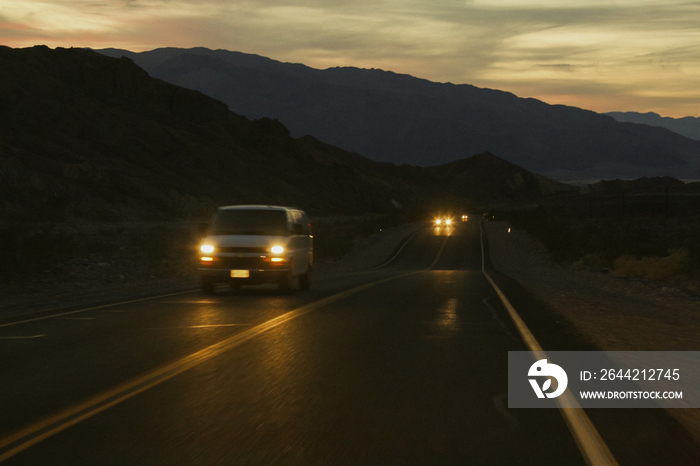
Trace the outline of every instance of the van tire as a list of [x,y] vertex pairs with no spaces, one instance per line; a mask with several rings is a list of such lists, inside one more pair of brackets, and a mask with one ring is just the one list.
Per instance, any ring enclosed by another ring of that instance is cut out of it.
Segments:
[[287,275],[286,275],[280,280],[279,285],[279,290],[283,293],[289,293],[291,290],[292,278],[291,274]]
[[203,277],[200,280],[200,290],[201,294],[206,295],[213,295],[215,292],[215,287],[216,285],[214,281],[209,278]]
[[311,272],[307,268],[307,271],[299,277],[299,281],[300,287],[303,290],[308,290],[310,289],[311,275],[310,277]]
[[279,284],[279,288],[282,293],[288,293],[291,291],[293,280],[293,263],[289,262],[289,269],[288,273],[283,276],[280,280]]

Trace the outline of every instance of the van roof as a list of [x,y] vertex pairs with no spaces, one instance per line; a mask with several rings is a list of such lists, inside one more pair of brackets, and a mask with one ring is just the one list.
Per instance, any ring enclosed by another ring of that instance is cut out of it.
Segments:
[[286,211],[291,210],[301,210],[293,207],[280,206],[264,205],[232,205],[230,206],[224,206],[218,207],[218,210],[282,210]]

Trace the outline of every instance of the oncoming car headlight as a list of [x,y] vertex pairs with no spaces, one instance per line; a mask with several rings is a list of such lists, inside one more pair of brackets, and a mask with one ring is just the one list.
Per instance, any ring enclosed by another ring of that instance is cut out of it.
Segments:
[[215,249],[215,247],[211,245],[207,244],[203,244],[200,248],[200,251],[204,253],[213,253]]
[[445,224],[448,225],[450,225],[452,221],[451,222],[451,218],[450,220],[449,218],[445,220]]
[[442,224],[442,219],[439,218],[435,220],[435,224],[439,226],[440,225]]
[[280,254],[284,252],[284,248],[283,246],[275,245],[277,246],[272,246],[270,250],[271,252],[276,254]]

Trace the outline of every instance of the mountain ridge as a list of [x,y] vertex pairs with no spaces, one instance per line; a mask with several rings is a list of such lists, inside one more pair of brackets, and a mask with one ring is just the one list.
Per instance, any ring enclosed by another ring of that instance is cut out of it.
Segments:
[[339,67],[318,70],[299,64],[286,64],[267,58],[222,50],[170,48],[138,53],[115,50],[99,52],[116,56],[124,54],[143,66],[152,76],[208,94],[226,103],[232,111],[254,118],[264,116],[279,119],[295,137],[308,134],[335,146],[360,153],[374,160],[428,166],[439,165],[487,150],[526,169],[557,179],[627,178],[650,176],[700,177],[700,143],[660,128],[616,122],[612,117],[573,107],[550,105],[535,99],[520,98],[511,93],[464,84],[439,83],[386,71]]
[[653,112],[642,113],[636,112],[607,112],[605,114],[614,118],[620,122],[627,122],[662,127],[691,139],[700,140],[700,118],[696,117],[685,117],[679,118],[665,117]]
[[[550,192],[549,186],[518,183],[517,179],[531,177],[521,167],[505,172],[495,165],[461,180],[457,178],[474,169],[467,163],[445,174],[439,168],[425,168],[374,161],[307,136],[294,139],[279,121],[267,118],[251,120],[230,111],[226,105],[197,91],[182,88],[151,77],[128,58],[112,58],[84,49],[51,49],[42,46],[25,49],[0,48],[0,146],[0,221],[63,221],[71,219],[114,220],[202,218],[217,205],[242,203],[296,205],[315,215],[342,215],[395,212],[397,203],[408,209],[426,209],[449,200],[456,205],[474,205],[485,202],[516,202],[542,198]],[[470,190],[468,180],[476,180],[488,187]],[[552,181],[562,191],[573,189]]]

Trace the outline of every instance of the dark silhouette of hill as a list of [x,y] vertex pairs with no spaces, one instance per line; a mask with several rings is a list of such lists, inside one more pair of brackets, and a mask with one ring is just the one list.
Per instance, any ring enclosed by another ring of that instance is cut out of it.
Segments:
[[314,214],[352,214],[393,211],[397,204],[412,209],[449,198],[461,203],[506,202],[539,198],[553,191],[571,189],[516,167],[488,154],[442,167],[425,168],[376,162],[319,141],[309,136],[294,139],[280,122],[265,118],[253,121],[229,111],[226,105],[199,92],[179,87],[151,77],[128,58],[112,58],[84,49],[52,49],[42,46],[25,49],[0,48],[0,220],[17,219],[56,221],[71,218],[115,220],[134,219],[157,220],[201,216],[220,204],[251,203],[297,205]]
[[549,105],[537,100],[520,98],[510,93],[471,86],[434,82],[376,69],[336,68],[317,70],[298,64],[282,63],[259,56],[221,50],[168,48],[139,53],[110,49],[99,51],[110,56],[128,56],[154,76],[175,84],[200,91],[224,102],[233,111],[251,118],[269,117],[279,119],[296,136],[310,134],[330,144],[362,154],[374,160],[432,166],[462,159],[472,154],[488,151],[529,170],[559,179],[592,179],[649,176],[695,177],[700,175],[700,143],[663,129],[617,122],[611,117],[572,107]]
[[612,117],[617,121],[622,122],[627,122],[662,127],[674,132],[695,140],[700,140],[700,118],[694,117],[673,118],[669,117],[661,117],[659,114],[651,112],[646,113],[630,112],[609,112],[605,114]]
[[528,201],[535,201],[546,196],[567,192],[573,193],[575,189],[537,174],[532,173],[514,164],[499,158],[489,152],[485,152],[465,159],[430,168],[436,178],[443,181],[443,189],[456,197],[473,197],[483,202],[502,203],[506,198],[515,202]]

